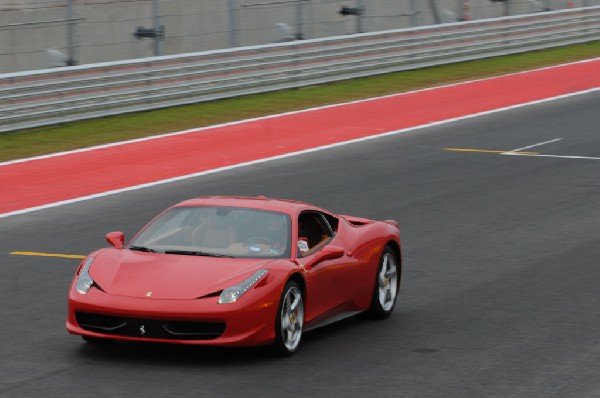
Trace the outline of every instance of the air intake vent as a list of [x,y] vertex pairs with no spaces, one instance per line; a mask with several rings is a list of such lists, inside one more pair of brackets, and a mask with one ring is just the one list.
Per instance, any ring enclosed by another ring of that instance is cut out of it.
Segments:
[[83,329],[95,332],[118,336],[142,338],[154,338],[172,340],[208,340],[217,338],[221,336],[225,330],[226,324],[222,322],[207,322],[163,320],[135,318],[126,318],[99,314],[79,312],[75,314],[77,322]]

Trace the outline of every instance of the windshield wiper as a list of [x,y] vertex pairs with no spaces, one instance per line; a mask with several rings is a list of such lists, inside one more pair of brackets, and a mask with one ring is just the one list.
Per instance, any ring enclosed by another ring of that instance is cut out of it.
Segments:
[[197,256],[222,257],[225,258],[234,258],[234,256],[227,255],[223,254],[212,253],[199,251],[175,250],[167,250],[163,253],[168,254],[190,255]]
[[142,246],[138,246],[132,245],[134,246],[129,246],[129,249],[132,250],[146,252],[156,253],[158,251]]

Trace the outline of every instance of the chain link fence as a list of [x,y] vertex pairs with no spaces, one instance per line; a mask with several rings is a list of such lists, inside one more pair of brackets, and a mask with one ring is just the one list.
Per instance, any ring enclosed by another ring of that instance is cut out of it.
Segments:
[[311,39],[365,32],[373,32],[394,29],[540,12],[600,4],[599,0],[309,0],[0,0],[0,73],[12,72],[140,58],[156,55],[170,55],[241,46],[256,45],[301,39]]

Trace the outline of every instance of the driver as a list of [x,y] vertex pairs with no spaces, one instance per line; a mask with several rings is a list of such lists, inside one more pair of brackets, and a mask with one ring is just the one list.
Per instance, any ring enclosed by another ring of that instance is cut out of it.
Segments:
[[283,216],[268,217],[267,226],[265,236],[271,243],[272,247],[285,247],[287,240],[287,225],[286,218]]
[[256,252],[265,251],[271,254],[282,254],[286,249],[288,242],[288,229],[286,217],[281,215],[270,215],[264,222],[256,241],[251,243],[249,249]]

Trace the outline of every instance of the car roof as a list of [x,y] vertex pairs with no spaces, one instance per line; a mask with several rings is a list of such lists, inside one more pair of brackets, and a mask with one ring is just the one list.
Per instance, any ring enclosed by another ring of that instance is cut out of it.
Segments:
[[240,207],[274,211],[283,213],[294,214],[304,210],[311,209],[325,210],[313,205],[297,201],[282,199],[269,198],[264,196],[253,197],[235,196],[212,196],[210,197],[200,197],[187,200],[176,204],[175,207],[184,206],[223,206]]

